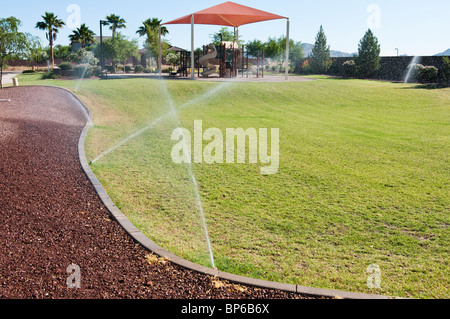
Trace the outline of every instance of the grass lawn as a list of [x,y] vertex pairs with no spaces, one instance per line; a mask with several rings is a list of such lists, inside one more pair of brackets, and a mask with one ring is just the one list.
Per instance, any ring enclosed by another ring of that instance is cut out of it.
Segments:
[[[449,298],[450,275],[449,254],[450,197],[449,192],[449,133],[450,89],[428,90],[415,85],[372,81],[329,79],[317,76],[317,81],[284,83],[220,83],[135,79],[107,81],[85,80],[77,93],[93,111],[95,126],[90,130],[86,144],[87,157],[94,159],[122,140],[142,129],[141,134],[95,162],[92,167],[116,204],[149,238],[179,256],[211,267],[198,207],[187,167],[172,163],[171,152],[176,142],[171,140],[172,130],[182,126],[193,132],[194,120],[203,120],[204,129],[215,127],[225,132],[227,128],[280,128],[280,168],[278,174],[265,176],[260,174],[260,164],[193,164],[216,263],[220,270],[252,277],[307,286],[417,298]],[[76,81],[38,81],[36,75],[20,75],[20,84],[44,84],[76,88]],[[377,264],[381,270],[381,289],[367,288],[367,266]],[[172,115],[161,118],[171,110],[171,105],[178,109],[178,116]]]

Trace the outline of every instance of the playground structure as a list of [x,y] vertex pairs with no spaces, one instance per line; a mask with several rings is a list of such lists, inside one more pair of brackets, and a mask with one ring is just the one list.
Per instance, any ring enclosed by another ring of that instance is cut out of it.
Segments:
[[222,60],[218,56],[218,51],[215,45],[214,44],[210,44],[206,49],[206,55],[205,52],[205,48],[204,46],[203,51],[204,55],[200,58],[198,60],[198,64],[203,66],[207,68],[202,73],[203,78],[204,77],[208,77],[213,74],[216,73],[217,68],[217,64],[218,65],[222,66],[225,59],[226,59],[224,55]]
[[[240,49],[238,45],[232,42],[231,45],[224,42],[217,48],[213,48],[209,45],[207,51],[204,47],[203,57],[196,59],[194,47],[194,36],[195,24],[228,26],[236,28],[236,41],[239,42],[239,27],[243,25],[259,22],[281,19],[286,19],[286,40],[285,79],[288,80],[289,76],[289,39],[290,25],[289,18],[245,6],[228,1],[222,4],[214,6],[210,8],[196,12],[172,21],[164,23],[159,27],[159,51],[158,68],[161,74],[161,26],[172,24],[191,24],[191,52],[184,52],[181,57],[182,65],[180,69],[180,75],[187,76],[189,72],[192,80],[195,76],[195,67],[197,62],[197,73],[200,73],[200,65],[204,66],[203,76],[210,76],[216,73],[218,65],[219,67],[219,76],[224,77],[237,77],[238,69],[242,69],[242,76],[244,76],[244,64],[248,75],[249,72],[256,73],[259,77],[260,62],[258,57],[256,68],[249,63],[249,53],[244,59],[244,48]],[[262,62],[264,67],[264,53],[262,53]],[[221,49],[223,45],[225,45],[225,49]]]
[[194,57],[194,68],[191,67],[191,52],[187,51],[180,52],[180,67],[177,73],[181,77],[187,77],[191,75],[192,70],[197,76],[206,78],[210,77],[231,78],[237,78],[239,75],[249,77],[250,75],[258,77],[264,77],[264,68],[265,62],[264,51],[259,52],[254,56],[245,51],[245,46],[239,46],[238,43],[230,41],[224,41],[218,46],[211,44],[203,47],[202,53],[196,53]]

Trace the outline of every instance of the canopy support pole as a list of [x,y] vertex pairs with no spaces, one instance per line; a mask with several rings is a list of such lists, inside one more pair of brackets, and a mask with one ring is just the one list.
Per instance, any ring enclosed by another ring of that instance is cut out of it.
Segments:
[[290,21],[288,17],[287,19],[287,23],[286,40],[286,54],[285,79],[288,80],[289,78],[289,59],[290,51],[289,53],[290,47],[289,48],[290,44]]
[[195,61],[194,50],[195,52],[194,43],[194,27],[195,23],[194,18],[194,14],[192,14],[191,19],[191,79],[194,80],[195,73],[194,70],[195,65]]
[[159,76],[163,75],[162,74],[162,69],[161,71],[162,63],[162,58],[161,41],[161,26],[160,24],[158,32],[159,46],[159,50],[158,63],[157,68],[158,66]]

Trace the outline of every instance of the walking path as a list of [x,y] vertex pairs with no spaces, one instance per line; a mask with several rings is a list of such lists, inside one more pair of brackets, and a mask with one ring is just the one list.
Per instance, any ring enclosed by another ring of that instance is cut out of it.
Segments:
[[13,71],[9,71],[5,72],[4,70],[2,80],[3,86],[10,85],[14,84],[13,83],[13,78],[22,73],[23,72]]

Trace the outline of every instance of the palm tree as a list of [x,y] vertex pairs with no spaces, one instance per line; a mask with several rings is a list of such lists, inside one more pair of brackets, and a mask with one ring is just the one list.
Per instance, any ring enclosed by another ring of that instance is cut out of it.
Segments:
[[[147,38],[147,43],[149,44],[156,39],[157,39],[159,32],[159,28],[161,24],[162,20],[160,20],[156,18],[149,18],[143,22],[143,24],[138,30],[136,33],[140,36],[146,36]],[[163,26],[161,28],[161,35],[164,36],[168,34],[169,32],[167,28]]]
[[115,37],[117,29],[126,28],[126,24],[125,26],[126,21],[118,15],[112,14],[106,17],[107,23],[107,25],[110,25],[110,29],[112,30],[112,36]]
[[72,42],[78,42],[80,43],[82,48],[85,48],[86,44],[90,44],[94,42],[95,41],[94,39],[95,33],[91,30],[84,24],[82,24],[79,29],[74,30],[72,35],[68,36]]
[[53,69],[54,63],[54,54],[53,45],[54,41],[56,41],[59,30],[61,28],[66,24],[53,13],[45,12],[45,15],[42,15],[43,21],[37,23],[35,27],[41,30],[46,31],[46,36],[49,41],[51,54],[51,65]]
[[146,39],[147,49],[150,49],[150,55],[153,55],[158,52],[159,46],[159,29],[161,26],[161,36],[166,36],[169,32],[167,28],[161,25],[162,20],[155,18],[150,18],[145,20],[137,31],[136,33],[143,38],[145,35]]

